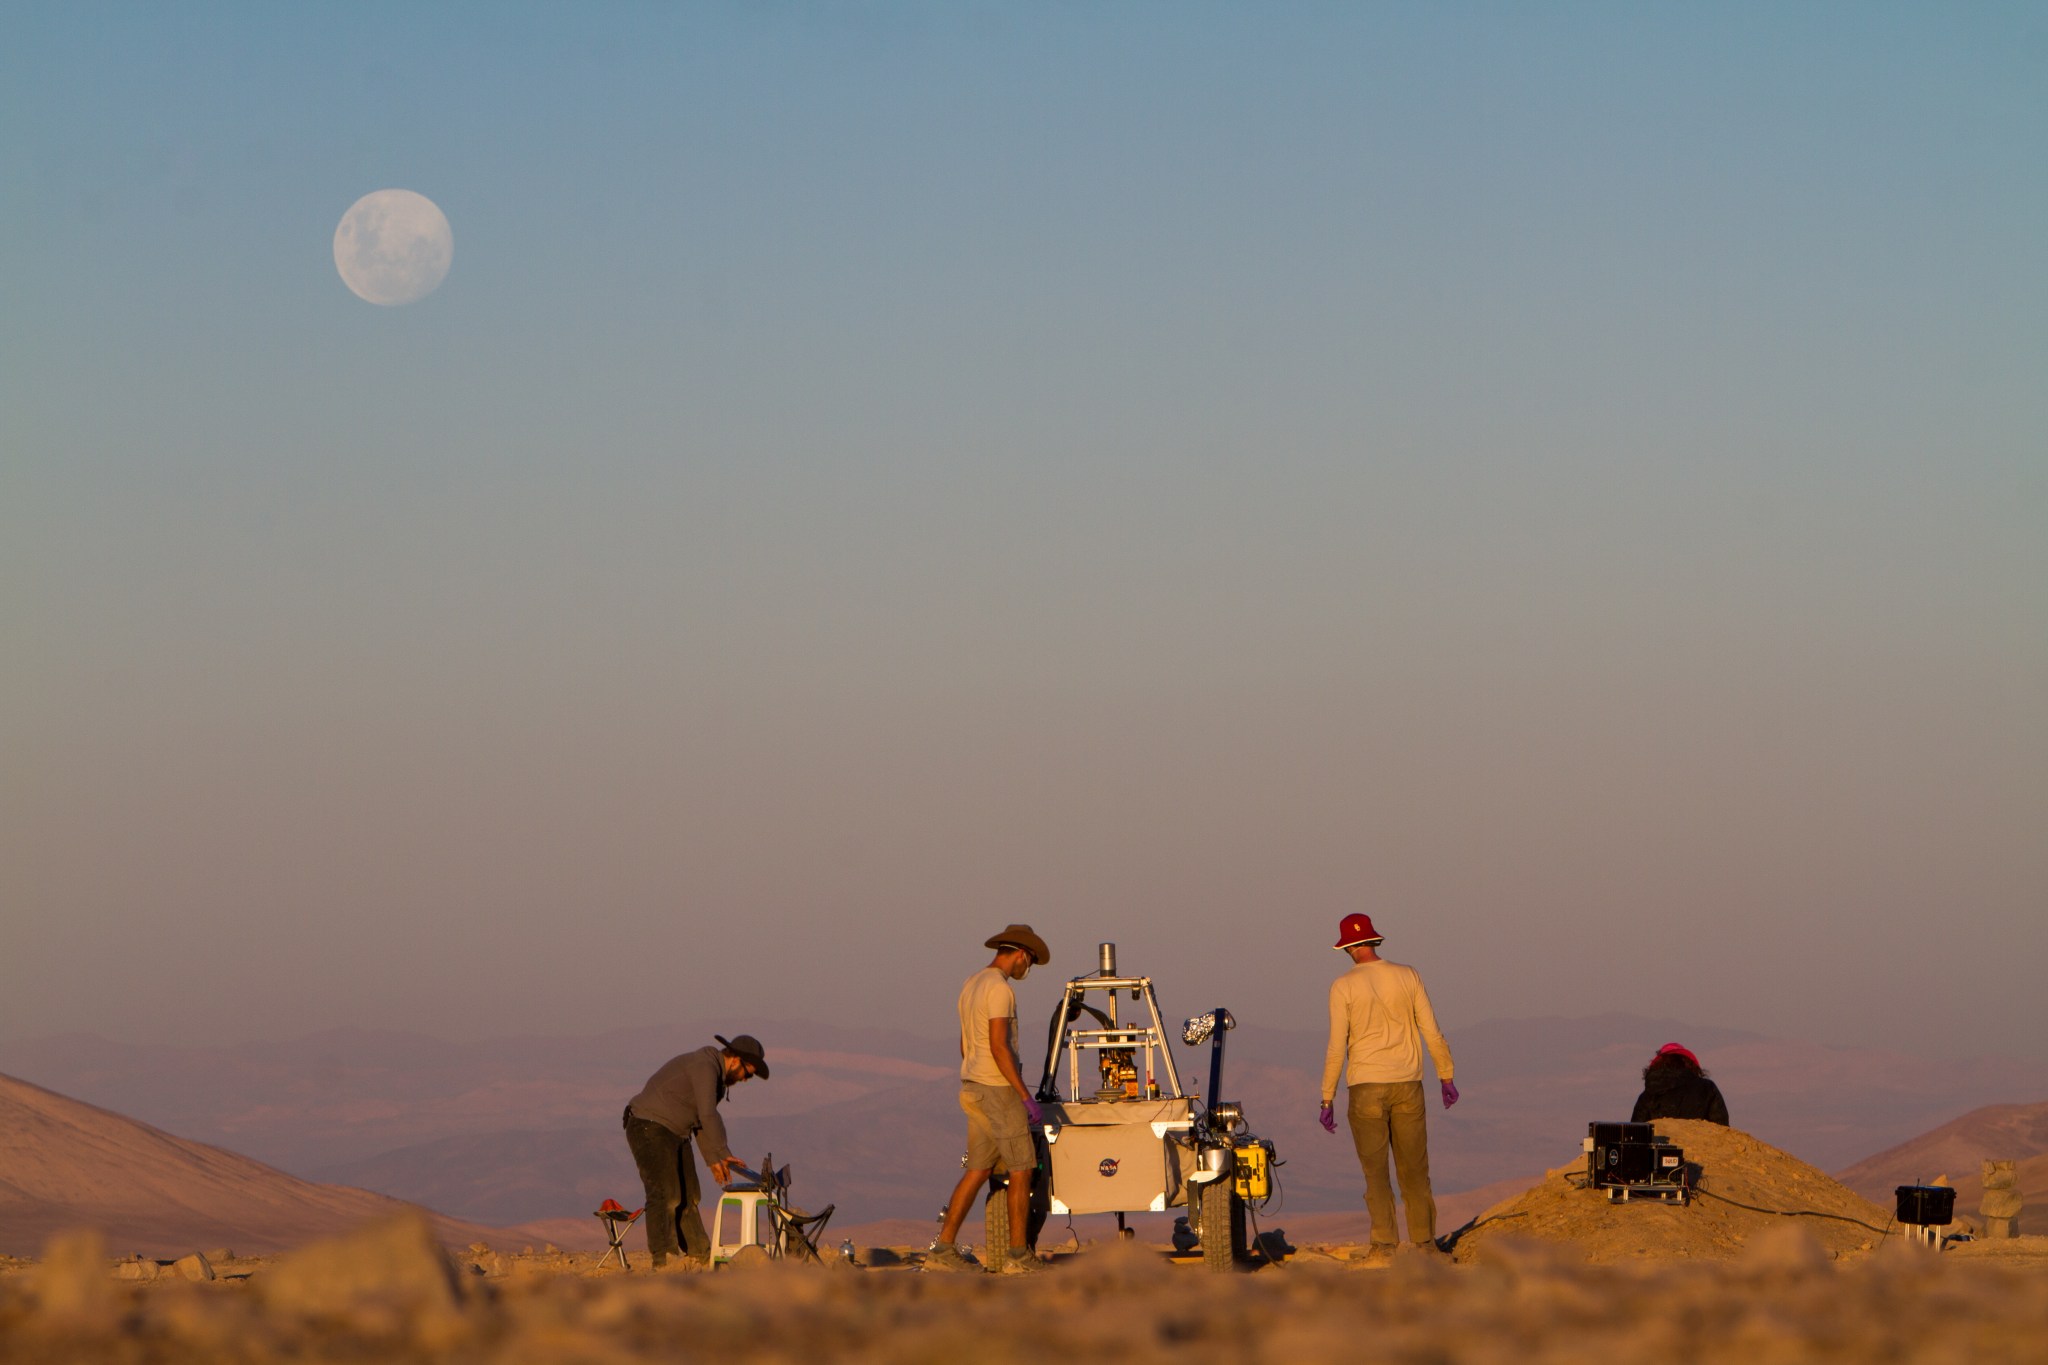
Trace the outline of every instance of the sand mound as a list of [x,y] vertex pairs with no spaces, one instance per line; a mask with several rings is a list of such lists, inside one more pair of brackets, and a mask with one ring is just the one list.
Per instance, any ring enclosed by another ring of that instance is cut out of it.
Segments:
[[[1854,1255],[1877,1243],[1890,1215],[1820,1170],[1742,1132],[1699,1121],[1674,1120],[1655,1123],[1658,1134],[1671,1138],[1700,1169],[1700,1195],[1684,1207],[1651,1202],[1610,1203],[1603,1192],[1576,1187],[1584,1168],[1583,1156],[1561,1166],[1525,1192],[1490,1209],[1456,1240],[1457,1260],[1484,1259],[1488,1245],[1502,1238],[1530,1238],[1569,1244],[1595,1264],[1648,1259],[1729,1260],[1762,1233],[1789,1223],[1801,1224],[1830,1256]],[[1834,1216],[1782,1216],[1797,1211]]]

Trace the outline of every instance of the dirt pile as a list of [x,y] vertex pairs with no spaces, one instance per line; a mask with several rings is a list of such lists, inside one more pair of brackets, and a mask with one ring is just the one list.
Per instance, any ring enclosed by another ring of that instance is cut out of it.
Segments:
[[1740,1255],[1757,1236],[1789,1222],[1802,1225],[1825,1254],[1838,1258],[1862,1254],[1882,1240],[1889,1213],[1807,1163],[1739,1131],[1700,1121],[1672,1120],[1655,1123],[1656,1132],[1681,1146],[1687,1162],[1697,1166],[1699,1194],[1684,1206],[1644,1201],[1611,1203],[1603,1192],[1581,1188],[1584,1157],[1558,1168],[1525,1192],[1486,1211],[1455,1243],[1456,1260],[1484,1259],[1488,1246],[1506,1237],[1568,1244],[1593,1264],[1666,1259],[1727,1260]]

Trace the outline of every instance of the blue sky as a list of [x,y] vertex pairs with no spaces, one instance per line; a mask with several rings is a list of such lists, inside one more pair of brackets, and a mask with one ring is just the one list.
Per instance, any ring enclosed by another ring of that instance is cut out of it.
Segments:
[[[1838,1041],[2043,1055],[2035,986],[2048,944],[2048,383],[2048,17],[2032,5],[775,6],[47,6],[12,17],[0,60],[0,520],[9,840],[0,1032],[263,1032],[376,1021],[457,1033],[587,1024],[592,964],[664,964],[683,1014],[751,1007],[752,984],[723,965],[741,942],[774,959],[805,1009],[944,1031],[953,986],[1001,923],[1032,920],[1078,970],[1096,939],[1250,1019],[1314,1027],[1335,919],[1367,908],[1432,983],[1446,1020],[1626,1009]],[[388,185],[426,193],[453,223],[455,265],[437,294],[395,310],[359,303],[336,278],[328,242],[350,202]],[[95,962],[112,989],[80,997],[64,968]]]

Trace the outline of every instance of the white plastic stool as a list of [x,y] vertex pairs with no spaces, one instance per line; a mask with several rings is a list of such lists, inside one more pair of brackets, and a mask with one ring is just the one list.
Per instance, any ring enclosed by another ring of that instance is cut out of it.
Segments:
[[[714,1209],[710,1260],[712,1264],[727,1261],[741,1248],[750,1245],[764,1245],[772,1256],[778,1248],[761,1241],[759,1225],[762,1211],[769,1203],[770,1193],[755,1187],[723,1190]],[[727,1209],[739,1209],[738,1226],[735,1241],[724,1240]]]

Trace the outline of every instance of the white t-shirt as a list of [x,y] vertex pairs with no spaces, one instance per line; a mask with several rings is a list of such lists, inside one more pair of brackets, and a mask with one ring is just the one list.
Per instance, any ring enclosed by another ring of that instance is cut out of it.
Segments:
[[958,1007],[961,1031],[962,1080],[1007,1088],[1009,1082],[998,1067],[990,1046],[990,1024],[993,1019],[1010,1020],[1009,1049],[1013,1063],[1018,1057],[1016,1046],[1016,1003],[1013,989],[1007,976],[997,968],[987,967],[968,978],[959,996]]

